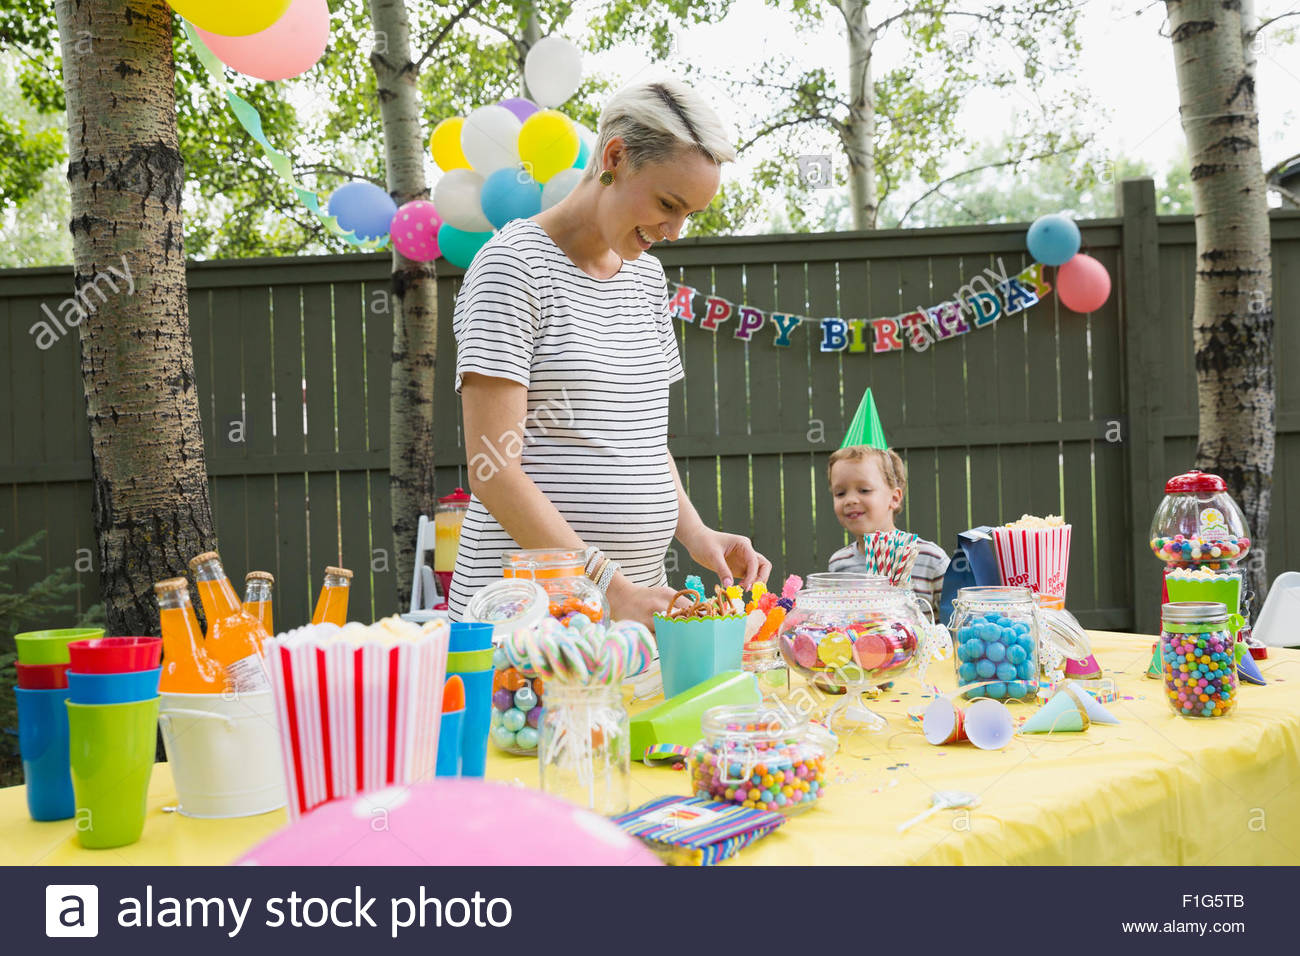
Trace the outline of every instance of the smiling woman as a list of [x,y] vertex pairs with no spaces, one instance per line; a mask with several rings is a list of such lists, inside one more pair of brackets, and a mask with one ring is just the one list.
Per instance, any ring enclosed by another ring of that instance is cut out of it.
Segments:
[[[501,553],[516,548],[571,548],[586,552],[586,573],[606,592],[614,617],[652,623],[652,615],[668,605],[664,556],[674,536],[698,563],[717,572],[726,584],[766,580],[771,565],[745,537],[706,528],[684,492],[666,442],[669,386],[684,377],[669,312],[667,281],[661,263],[646,253],[656,241],[677,239],[687,216],[706,207],[718,191],[721,164],[735,155],[713,110],[697,93],[677,80],[634,83],[617,92],[601,114],[596,149],[580,183],[562,202],[531,219],[511,221],[475,256],[456,301],[457,388],[462,394],[472,499],[464,523],[449,602],[452,620],[459,620],[473,591],[502,577]],[[530,428],[541,408],[560,402],[566,411],[545,428]],[[479,473],[475,460],[497,463]]]

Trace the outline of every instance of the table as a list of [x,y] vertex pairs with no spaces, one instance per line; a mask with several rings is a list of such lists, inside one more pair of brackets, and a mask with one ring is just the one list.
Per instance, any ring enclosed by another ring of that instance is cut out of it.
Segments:
[[[965,743],[944,747],[928,746],[906,713],[922,701],[923,688],[914,680],[901,681],[876,704],[890,720],[887,731],[840,733],[840,751],[830,763],[829,791],[817,807],[795,817],[777,832],[742,852],[732,864],[1300,864],[1300,651],[1273,649],[1260,665],[1269,686],[1244,686],[1239,710],[1230,719],[1195,721],[1173,717],[1162,698],[1162,684],[1144,677],[1154,638],[1092,631],[1095,652],[1106,674],[1118,682],[1120,700],[1106,706],[1122,721],[1118,726],[1093,725],[1086,733],[1016,738],[1004,751],[982,752]],[[176,799],[167,764],[157,765],[150,789],[149,816],[141,842],[115,850],[86,851],[76,844],[71,821],[35,823],[28,819],[22,787],[0,790],[0,864],[161,865],[230,863],[286,822],[285,810],[237,820],[194,820],[163,810]],[[684,771],[633,764],[633,805],[665,793],[684,793],[688,784]],[[980,794],[981,806],[963,814],[945,810],[900,835],[895,827],[928,806],[931,791],[960,788]],[[537,785],[536,760],[491,754],[487,778]],[[951,664],[935,665],[941,684],[952,685]]]

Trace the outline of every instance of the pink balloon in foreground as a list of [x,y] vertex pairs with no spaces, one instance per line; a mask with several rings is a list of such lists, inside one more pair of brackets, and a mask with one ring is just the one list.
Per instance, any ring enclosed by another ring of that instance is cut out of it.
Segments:
[[258,33],[245,36],[222,36],[196,28],[203,41],[224,64],[245,75],[268,81],[282,80],[298,76],[310,69],[319,61],[328,44],[330,17],[327,0],[293,0],[287,11],[274,24]]
[[390,225],[390,232],[394,247],[401,255],[413,261],[422,262],[432,261],[440,255],[437,239],[437,233],[442,221],[432,202],[425,200],[415,200],[400,206]]
[[540,791],[480,780],[448,778],[345,798],[324,804],[261,843],[237,862],[247,865],[388,865],[405,866],[598,865],[658,865],[658,860],[648,849],[604,818]]
[[1085,254],[1077,254],[1058,268],[1056,279],[1056,291],[1062,303],[1076,313],[1088,313],[1098,310],[1107,300],[1111,290],[1111,279],[1105,267],[1097,260]]

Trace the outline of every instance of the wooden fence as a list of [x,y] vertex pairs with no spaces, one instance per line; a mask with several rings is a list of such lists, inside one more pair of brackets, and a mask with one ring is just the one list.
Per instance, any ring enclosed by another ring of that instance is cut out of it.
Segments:
[[[1125,214],[1082,224],[1085,248],[1110,270],[1116,289],[1102,310],[1087,316],[1070,313],[1052,296],[1033,308],[919,352],[822,353],[815,322],[797,328],[787,349],[774,347],[767,327],[745,346],[726,324],[715,334],[686,323],[677,328],[687,379],[673,390],[669,440],[690,496],[708,524],[749,534],[774,563],[774,578],[820,569],[846,538],[833,513],[824,471],[866,386],[874,389],[888,437],[905,455],[911,474],[901,525],[951,549],[957,531],[1030,513],[1064,513],[1074,528],[1068,604],[1088,627],[1152,629],[1158,610],[1158,566],[1144,544],[1164,478],[1191,466],[1197,424],[1190,326],[1195,238],[1190,217],[1156,219],[1148,180],[1124,184]],[[279,624],[306,620],[325,564],[355,568],[353,607],[357,618],[393,612],[395,594],[387,467],[390,313],[386,254],[197,263],[189,269],[190,313],[213,507],[223,557],[233,578],[255,568],[276,573]],[[1025,267],[1024,224],[924,230],[681,241],[660,252],[670,278],[755,308],[809,316],[877,317],[941,303],[982,270]],[[76,341],[69,336],[40,351],[29,328],[73,291],[68,268],[0,272],[0,397],[0,549],[44,528],[43,565],[22,566],[9,586],[22,588],[59,566],[76,569],[80,607],[98,600],[98,561],[92,533],[89,445]],[[1287,378],[1300,348],[1300,214],[1275,212],[1272,219],[1278,371],[1278,449],[1271,533],[1271,571],[1300,566],[1300,547],[1286,529],[1300,529],[1300,386]],[[450,319],[461,272],[443,263],[439,283],[439,367],[436,388],[438,493],[467,484]],[[668,554],[673,581],[695,568],[687,555]]]

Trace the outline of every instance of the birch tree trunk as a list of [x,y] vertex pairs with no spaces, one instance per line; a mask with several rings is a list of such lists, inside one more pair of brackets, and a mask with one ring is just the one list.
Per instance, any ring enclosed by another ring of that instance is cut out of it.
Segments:
[[875,229],[877,210],[877,196],[874,165],[875,103],[871,65],[875,33],[868,20],[866,0],[842,0],[841,11],[845,17],[848,35],[849,57],[850,102],[847,118],[839,127],[840,138],[848,160],[848,174],[852,216],[855,230]]
[[[398,607],[404,611],[409,605],[418,518],[423,513],[432,517],[436,503],[433,440],[434,415],[433,392],[437,354],[438,309],[435,265],[410,261],[394,250],[392,281],[393,338],[390,389],[390,434],[389,477]],[[411,60],[409,20],[404,0],[369,0],[372,21],[376,34],[384,38],[370,58],[376,75],[384,141],[388,190],[399,206],[415,199],[430,199],[423,166],[425,144],[417,85],[419,67]]]
[[1198,393],[1199,432],[1195,467],[1221,475],[1243,509],[1252,533],[1248,585],[1261,599],[1266,585],[1266,561],[1275,438],[1275,391],[1270,233],[1265,181],[1258,141],[1258,120],[1254,83],[1244,48],[1240,6],[1220,0],[1166,0],[1179,86],[1181,119],[1189,148],[1197,246],[1193,323]]
[[58,0],[56,5],[67,108],[75,289],[86,316],[79,326],[81,365],[92,447],[95,527],[100,560],[100,580],[110,634],[157,634],[158,618],[152,584],[185,571],[189,557],[215,546],[190,337],[181,207],[184,172],[178,145],[174,94],[171,9],[156,0]]

